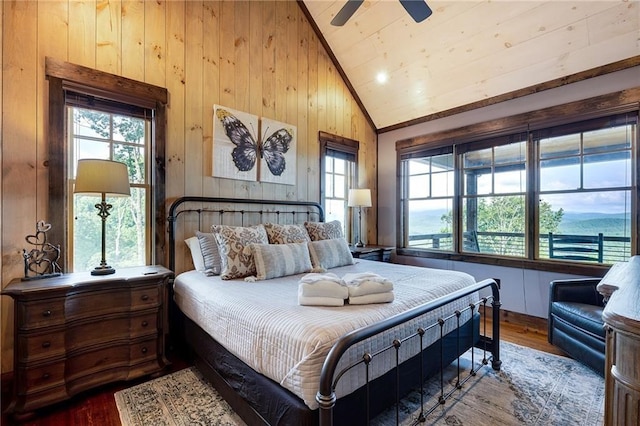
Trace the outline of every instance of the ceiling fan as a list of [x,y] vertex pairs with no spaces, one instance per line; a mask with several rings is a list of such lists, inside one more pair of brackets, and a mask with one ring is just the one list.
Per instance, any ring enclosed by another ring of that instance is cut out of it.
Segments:
[[[432,14],[432,11],[424,0],[399,0],[399,1],[412,18],[417,22],[421,22],[427,18]],[[335,26],[341,26],[345,24],[349,18],[353,15],[363,2],[365,0],[348,0],[332,20],[331,24]]]

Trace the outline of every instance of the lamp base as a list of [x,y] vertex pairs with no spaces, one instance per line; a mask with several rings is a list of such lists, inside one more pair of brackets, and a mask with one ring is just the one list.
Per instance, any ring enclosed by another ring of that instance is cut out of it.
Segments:
[[358,248],[365,247],[365,245],[362,241],[358,241],[355,245],[355,247],[360,247]]
[[103,266],[99,266],[94,269],[91,271],[91,275],[106,275],[113,274],[117,271],[116,270],[110,266],[107,265]]

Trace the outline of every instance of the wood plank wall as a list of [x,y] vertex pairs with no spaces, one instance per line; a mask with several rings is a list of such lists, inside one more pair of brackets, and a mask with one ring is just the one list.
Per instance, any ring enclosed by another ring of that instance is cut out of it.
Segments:
[[[2,174],[0,178],[2,255],[0,265],[3,286],[23,273],[21,251],[25,246],[24,237],[34,231],[37,220],[47,220],[54,212],[47,212],[47,81],[43,70],[46,56],[168,88],[170,100],[167,110],[167,175],[166,190],[168,203],[181,195],[190,195],[307,200],[319,201],[319,157],[318,132],[323,131],[360,141],[359,186],[371,188],[376,200],[376,133],[358,107],[296,2],[268,1],[226,1],[28,0],[6,0],[1,3],[1,100]],[[212,162],[213,104],[217,104],[296,125],[298,132],[297,183],[293,186],[210,178]],[[13,309],[11,300],[3,296],[1,307],[1,337],[2,373],[12,369],[13,333]],[[367,240],[373,244],[377,239],[375,207],[366,210]]]

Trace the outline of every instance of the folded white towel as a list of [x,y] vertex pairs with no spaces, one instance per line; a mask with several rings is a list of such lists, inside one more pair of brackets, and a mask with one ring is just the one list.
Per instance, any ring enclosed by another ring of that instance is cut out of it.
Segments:
[[349,297],[349,291],[345,284],[332,281],[320,280],[322,281],[317,281],[311,284],[307,283],[299,283],[298,289],[298,293],[300,296],[311,297],[329,297],[341,299],[345,299]]
[[306,306],[344,306],[344,299],[329,297],[310,297],[298,295],[298,304]]
[[349,294],[345,282],[335,274],[331,273],[310,273],[305,275],[300,279],[298,291],[299,296],[310,297],[329,297],[339,299],[347,299]]
[[306,283],[311,284],[315,283],[319,281],[333,281],[340,284],[344,284],[344,281],[339,277],[336,274],[328,272],[329,273],[309,273],[305,275],[300,279],[300,283]]
[[371,294],[360,296],[349,297],[348,303],[352,305],[372,304],[379,303],[388,303],[394,300],[394,292],[386,292],[382,293]]
[[393,282],[377,274],[369,272],[363,273],[353,273],[345,274],[342,279],[348,287],[349,295],[352,296],[362,296],[370,294],[386,293],[392,291],[394,287]]

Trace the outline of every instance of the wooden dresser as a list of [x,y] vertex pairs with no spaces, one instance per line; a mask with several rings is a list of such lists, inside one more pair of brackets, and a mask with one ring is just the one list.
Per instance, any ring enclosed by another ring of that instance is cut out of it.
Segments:
[[8,413],[25,413],[68,398],[82,391],[110,382],[130,379],[159,372],[168,364],[165,355],[165,335],[168,331],[167,305],[168,283],[173,273],[160,265],[118,269],[114,275],[92,276],[89,272],[66,274],[56,277],[28,281],[14,280],[1,292],[15,300],[15,325],[13,398],[7,409]]
[[605,388],[605,426],[640,426],[640,256],[634,256],[627,262],[615,264],[598,285],[598,289],[608,301],[603,312],[603,318],[606,329]]

